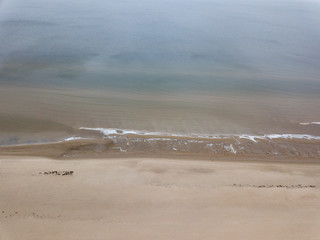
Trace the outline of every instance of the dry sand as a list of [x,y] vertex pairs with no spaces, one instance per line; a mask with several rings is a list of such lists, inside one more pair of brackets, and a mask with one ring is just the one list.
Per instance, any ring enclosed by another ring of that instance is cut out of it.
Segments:
[[[239,240],[262,239],[292,240],[299,239],[318,240],[320,235],[320,164],[229,162],[220,162],[162,159],[150,158],[59,160],[31,157],[4,157],[0,157],[0,240],[22,239],[26,240],[63,239],[73,240],[128,239],[235,239]],[[63,171],[74,171],[72,176],[47,175],[38,173],[52,170]],[[276,187],[278,185],[291,187]]]

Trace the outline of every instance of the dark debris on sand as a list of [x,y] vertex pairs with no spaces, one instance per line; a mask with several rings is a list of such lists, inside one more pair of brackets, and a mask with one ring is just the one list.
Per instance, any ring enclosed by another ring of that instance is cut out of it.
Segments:
[[73,175],[74,171],[46,171],[44,172],[39,172],[40,175],[60,175],[62,176]]
[[288,188],[286,189],[293,188],[316,188],[316,186],[314,185],[300,185],[302,184],[294,185],[258,185],[242,184],[233,184],[234,187],[245,187],[262,188]]

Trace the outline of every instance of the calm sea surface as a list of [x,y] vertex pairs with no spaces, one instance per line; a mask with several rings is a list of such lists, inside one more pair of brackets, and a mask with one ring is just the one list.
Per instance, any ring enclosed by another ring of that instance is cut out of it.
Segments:
[[73,135],[79,127],[104,128],[113,128],[188,134],[307,134],[320,136],[320,124],[301,125],[300,123],[320,122],[320,2],[315,0],[223,0],[86,0],[82,1],[66,0],[1,0],[0,5],[0,145],[60,140]]

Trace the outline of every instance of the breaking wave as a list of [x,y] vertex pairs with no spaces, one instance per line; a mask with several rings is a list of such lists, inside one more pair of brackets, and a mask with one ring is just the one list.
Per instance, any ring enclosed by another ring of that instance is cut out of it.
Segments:
[[138,130],[119,129],[115,128],[93,128],[81,127],[80,130],[97,131],[103,134],[107,137],[110,136],[123,136],[127,135],[146,136],[151,136],[161,138],[167,137],[190,138],[216,139],[224,139],[233,138],[248,139],[256,143],[258,139],[264,140],[273,139],[293,139],[316,140],[320,140],[320,136],[317,136],[305,134],[267,134],[263,135],[231,134],[184,134],[186,135],[174,133],[160,132],[150,132]]

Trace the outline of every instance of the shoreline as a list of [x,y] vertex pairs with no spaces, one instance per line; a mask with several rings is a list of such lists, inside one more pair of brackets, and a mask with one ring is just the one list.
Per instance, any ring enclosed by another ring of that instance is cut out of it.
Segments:
[[126,135],[124,136],[111,136],[110,138],[90,139],[79,139],[75,138],[65,141],[36,144],[14,145],[0,146],[0,156],[31,156],[46,157],[54,159],[76,159],[99,158],[128,158],[141,157],[187,159],[217,161],[241,161],[274,162],[283,162],[320,163],[320,145],[318,140],[308,140],[300,139],[296,140],[290,139],[261,140],[254,142],[249,139],[208,139],[210,140],[182,138],[176,139],[157,138],[156,140],[151,136],[138,136]]

